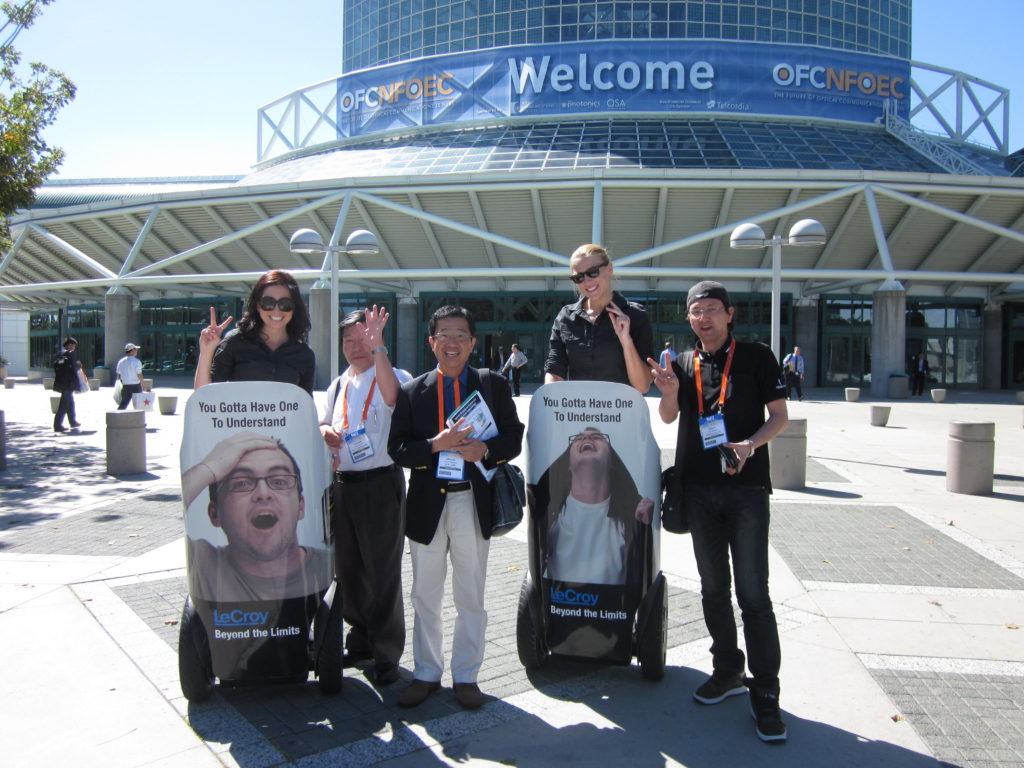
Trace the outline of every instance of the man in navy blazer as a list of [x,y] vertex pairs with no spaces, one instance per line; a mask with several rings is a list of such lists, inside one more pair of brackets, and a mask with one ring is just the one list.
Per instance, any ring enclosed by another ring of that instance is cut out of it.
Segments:
[[[484,606],[484,591],[491,525],[492,487],[477,465],[490,469],[519,455],[525,427],[519,419],[508,383],[502,376],[476,370],[467,364],[476,344],[475,323],[468,309],[447,305],[435,311],[429,322],[429,344],[438,362],[437,368],[402,386],[392,418],[388,452],[398,464],[411,470],[406,506],[406,535],[409,539],[413,572],[412,600],[414,609],[414,681],[398,696],[399,707],[417,706],[439,688],[444,666],[442,608],[447,557],[451,558],[453,597],[457,612],[451,652],[451,671],[456,699],[467,709],[478,708],[485,702],[476,681],[483,658],[487,616]],[[448,427],[445,420],[465,398],[478,389],[486,401],[499,433],[484,442],[471,436],[472,429],[460,420]]]

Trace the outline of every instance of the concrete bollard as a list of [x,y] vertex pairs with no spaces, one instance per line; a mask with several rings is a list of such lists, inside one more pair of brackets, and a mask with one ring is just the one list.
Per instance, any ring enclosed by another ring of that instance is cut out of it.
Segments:
[[140,474],[146,471],[145,411],[124,410],[106,412],[106,474],[115,475]]
[[148,392],[152,391],[153,387],[153,379],[149,378],[143,378],[142,382],[142,386],[143,392]]
[[157,395],[159,411],[162,415],[172,415],[175,413],[178,396],[167,396]]
[[4,471],[7,469],[6,454],[6,436],[5,415],[4,411],[0,410],[0,471]]
[[4,380],[4,385],[6,389],[13,389],[15,384],[15,380],[9,377]]
[[858,402],[860,395],[860,388],[854,387],[845,388],[845,397],[846,401],[851,402]]
[[946,489],[951,492],[974,495],[992,494],[993,489],[994,457],[994,441],[995,427],[994,422],[967,422],[954,420],[949,423],[949,435],[947,449]]
[[770,475],[773,488],[789,490],[798,490],[806,487],[807,425],[807,418],[790,418],[786,428],[772,439],[769,444],[770,456]]
[[42,380],[44,390],[52,390],[55,381],[55,377],[44,377]]
[[89,385],[90,391],[97,391],[100,386],[100,380],[97,378],[88,378],[87,380]]
[[1024,390],[1020,390],[1016,392],[1016,399],[1018,404],[1024,404]]
[[891,410],[891,406],[871,405],[870,408],[870,424],[873,426],[877,426],[882,427],[886,426]]
[[57,394],[51,394],[49,397],[50,401],[51,411],[55,416],[57,412],[59,407],[61,395]]
[[931,395],[933,402],[940,403],[944,403],[946,400],[947,389],[931,389]]
[[93,368],[93,377],[99,380],[101,386],[111,386],[113,380],[111,369],[103,366],[98,366]]

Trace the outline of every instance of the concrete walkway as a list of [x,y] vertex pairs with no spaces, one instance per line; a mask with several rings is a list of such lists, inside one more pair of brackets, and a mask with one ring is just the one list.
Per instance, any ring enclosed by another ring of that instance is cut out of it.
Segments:
[[[7,470],[0,473],[0,636],[4,640],[5,764],[23,766],[70,764],[77,766],[473,765],[605,765],[1018,766],[1024,763],[1024,411],[1011,393],[950,393],[949,402],[895,400],[888,427],[870,427],[867,402],[846,403],[838,390],[811,390],[789,413],[808,419],[808,488],[776,492],[773,501],[772,589],[783,637],[782,702],[790,742],[771,748],[757,740],[744,696],[710,708],[695,705],[689,696],[711,667],[689,537],[662,534],[662,565],[670,584],[668,668],[663,682],[645,682],[638,669],[554,662],[527,675],[515,653],[515,612],[527,554],[523,530],[492,544],[488,582],[488,644],[480,688],[491,698],[480,712],[461,711],[447,686],[418,709],[402,711],[393,705],[403,683],[376,690],[363,667],[347,670],[341,696],[323,697],[314,683],[273,688],[219,689],[210,702],[192,706],[182,698],[177,678],[177,624],[185,591],[178,457],[185,388],[176,415],[148,414],[146,474],[115,479],[104,474],[104,412],[113,406],[110,388],[78,396],[81,431],[53,434],[48,395],[39,384],[20,384],[0,394],[7,425]],[[946,434],[951,418],[996,423],[995,492],[988,496],[961,496],[945,491]],[[649,398],[660,446],[672,450],[675,430],[656,422],[657,399]],[[409,612],[410,641],[402,665],[405,679],[411,677],[411,608]],[[516,400],[526,421],[529,395]]]

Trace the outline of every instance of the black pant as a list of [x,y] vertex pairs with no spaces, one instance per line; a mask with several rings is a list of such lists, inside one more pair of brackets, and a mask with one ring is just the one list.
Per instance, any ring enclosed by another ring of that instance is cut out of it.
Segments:
[[787,371],[785,375],[786,387],[786,394],[787,400],[791,398],[791,390],[795,388],[798,396],[802,401],[803,397],[801,379],[798,373]]
[[53,424],[55,431],[61,428],[65,415],[68,417],[69,424],[73,426],[77,424],[74,397],[74,392],[70,390],[60,393],[60,400]]
[[142,383],[137,383],[135,384],[122,384],[122,388],[121,399],[117,410],[125,410],[129,404],[131,404],[133,394],[143,392]]
[[521,367],[511,369],[511,382],[513,386],[514,396],[520,396]]
[[405,628],[402,592],[402,558],[404,546],[404,517],[405,477],[401,468],[394,464],[390,469],[372,474],[364,479],[351,482],[341,481],[336,476],[332,488],[333,499],[331,517],[335,548],[336,575],[343,602],[343,617],[350,627],[345,643],[346,650],[356,653],[372,653],[375,663],[400,661],[405,645]]
[[912,387],[911,395],[923,395],[926,381],[926,374],[923,372],[915,372],[912,377],[911,383]]

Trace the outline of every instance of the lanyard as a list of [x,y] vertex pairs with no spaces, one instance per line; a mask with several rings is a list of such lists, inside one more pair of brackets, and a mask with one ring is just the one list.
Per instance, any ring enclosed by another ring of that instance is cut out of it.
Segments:
[[[438,408],[438,433],[442,432],[445,428],[444,386],[445,375],[438,368],[438,384],[437,388]],[[461,403],[459,377],[453,378],[454,386],[454,400],[456,409]]]
[[[729,346],[727,354],[727,360],[722,375],[719,399],[719,412],[724,412],[727,390],[729,373],[731,369],[734,351],[736,346],[736,340],[732,339]],[[694,360],[695,378],[695,382],[697,390],[697,404],[699,417],[703,417],[704,411],[703,389],[701,373],[700,358],[697,350],[695,348],[693,354]]]
[[[343,412],[342,427],[343,433],[347,434],[349,430],[347,392],[350,380],[346,379],[342,392],[341,397],[343,404]],[[361,423],[365,424],[369,408],[374,394],[376,383],[376,377],[371,381],[371,386],[362,411],[361,419]]]

